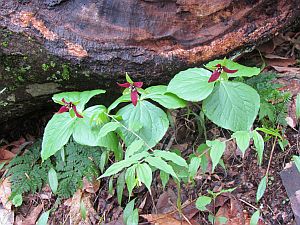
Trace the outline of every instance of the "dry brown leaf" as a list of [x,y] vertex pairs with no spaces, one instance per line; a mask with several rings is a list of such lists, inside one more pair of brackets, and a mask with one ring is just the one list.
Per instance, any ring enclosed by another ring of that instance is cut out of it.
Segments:
[[238,200],[232,198],[229,203],[223,205],[218,211],[216,215],[217,219],[219,217],[223,217],[227,218],[227,222],[224,224],[225,223],[220,223],[218,219],[215,224],[216,225],[245,225],[245,221],[243,212],[242,207],[239,202]]
[[95,193],[99,190],[100,186],[100,180],[95,179],[94,178],[92,182],[90,181],[85,177],[83,179],[83,190],[89,193]]
[[13,225],[14,223],[14,212],[6,209],[0,209],[0,225]]
[[0,152],[0,162],[2,161],[6,161],[11,159],[15,157],[16,154],[15,154],[10,151],[5,149],[1,149]]
[[9,199],[9,198],[11,194],[11,184],[9,180],[9,177],[8,177],[1,181],[0,186],[0,201],[3,205],[5,209],[10,210],[11,210],[12,204],[12,203]]
[[282,73],[288,73],[299,74],[300,72],[300,68],[296,67],[290,67],[276,66],[272,66],[277,72]]
[[183,220],[184,221],[180,221],[172,217],[172,214],[148,214],[144,215],[141,215],[141,217],[142,217],[148,221],[149,223],[157,225],[189,225],[189,223]]
[[40,214],[43,209],[43,204],[41,204],[39,205],[32,210],[25,220],[23,220],[22,225],[35,225],[36,222],[39,217]]

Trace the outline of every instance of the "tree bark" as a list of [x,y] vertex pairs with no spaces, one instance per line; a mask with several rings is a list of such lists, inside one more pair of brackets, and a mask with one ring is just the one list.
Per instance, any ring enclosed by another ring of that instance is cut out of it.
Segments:
[[37,110],[47,104],[51,95],[57,92],[69,90],[81,90],[97,88],[107,89],[112,92],[117,88],[116,81],[124,81],[124,72],[128,72],[135,80],[145,81],[146,85],[166,82],[179,71],[188,67],[198,66],[209,60],[230,54],[237,54],[271,38],[286,28],[292,25],[300,14],[299,0],[122,0],[0,0],[0,123],[12,118],[19,117]]

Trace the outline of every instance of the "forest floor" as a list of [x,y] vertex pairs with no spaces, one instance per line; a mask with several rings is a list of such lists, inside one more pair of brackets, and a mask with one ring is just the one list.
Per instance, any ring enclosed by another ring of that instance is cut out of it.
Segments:
[[[292,96],[289,105],[286,127],[280,127],[289,143],[283,152],[273,137],[266,142],[263,162],[261,166],[258,166],[256,153],[251,144],[243,158],[240,151],[233,140],[227,142],[226,150],[223,159],[226,170],[219,165],[214,173],[210,173],[210,162],[206,171],[203,171],[197,175],[193,184],[182,184],[180,193],[184,218],[180,218],[177,206],[177,185],[170,180],[166,188],[162,187],[160,178],[157,173],[152,182],[152,197],[144,186],[134,190],[140,217],[140,224],[159,224],[163,225],[196,224],[210,224],[207,212],[201,212],[196,208],[194,203],[200,194],[207,195],[207,189],[217,193],[227,189],[234,188],[234,190],[219,195],[209,207],[214,214],[228,218],[227,224],[239,225],[250,224],[250,217],[259,208],[262,215],[259,224],[281,225],[296,224],[294,214],[300,214],[299,205],[292,210],[291,201],[283,184],[283,178],[286,174],[280,174],[284,169],[290,167],[290,162],[293,155],[299,155],[299,129],[295,116],[295,102],[296,96],[300,91],[300,32],[290,32],[272,39],[252,52],[240,57],[238,61],[260,66],[265,63],[265,71],[271,71],[277,74],[276,83],[283,85],[279,90],[291,92]],[[92,182],[83,182],[83,187],[70,198],[64,199],[57,203],[56,198],[47,186],[37,193],[26,195],[23,199],[23,205],[7,212],[3,204],[0,208],[0,225],[19,224],[27,225],[35,224],[41,213],[57,204],[56,210],[50,216],[50,224],[103,224],[118,225],[123,224],[122,219],[123,210],[118,204],[117,195],[109,190],[109,180],[104,180]],[[10,133],[4,134],[0,144],[0,161],[8,161],[17,155],[22,155],[34,141],[42,137],[43,129],[53,112],[31,116],[24,120],[18,126],[13,128]],[[186,110],[177,110],[172,113],[175,123],[159,144],[160,148],[179,149],[183,157],[195,151],[196,146],[203,142],[203,138],[198,131],[196,118],[187,114]],[[226,138],[230,136],[229,132],[212,124],[208,123],[206,132],[207,138]],[[256,191],[261,180],[269,168],[269,177],[266,191],[260,202],[256,204]],[[0,188],[0,199],[7,198],[10,191],[10,184],[3,179]],[[80,199],[87,202],[86,207],[88,218],[83,222],[80,213]],[[0,175],[5,175],[6,171],[5,167],[1,169]],[[128,197],[128,193],[124,190],[124,202]],[[7,218],[6,222],[1,222],[1,216]],[[222,224],[218,222],[214,224]]]

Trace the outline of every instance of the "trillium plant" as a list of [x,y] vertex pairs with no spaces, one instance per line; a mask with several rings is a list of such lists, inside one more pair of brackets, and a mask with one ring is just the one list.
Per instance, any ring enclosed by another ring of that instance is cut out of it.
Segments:
[[[125,89],[122,95],[108,107],[100,104],[85,108],[86,103],[94,96],[104,94],[105,90],[95,90],[80,92],[67,92],[53,95],[53,100],[62,106],[47,124],[44,133],[41,156],[44,161],[62,149],[71,137],[80,144],[91,146],[99,146],[106,159],[113,153],[115,162],[109,166],[99,179],[106,177],[116,178],[118,184],[127,185],[130,199],[133,188],[144,183],[151,195],[152,173],[158,169],[164,187],[171,176],[178,184],[182,181],[191,182],[196,174],[199,167],[205,164],[204,153],[209,153],[213,165],[212,172],[220,162],[225,148],[225,143],[218,140],[208,140],[199,147],[196,153],[186,160],[177,153],[155,147],[166,133],[169,127],[169,121],[167,111],[186,107],[189,102],[195,102],[201,106],[202,113],[215,124],[232,132],[232,139],[235,139],[238,145],[243,152],[247,149],[252,137],[258,153],[259,161],[261,163],[264,144],[263,139],[257,130],[252,130],[253,123],[257,116],[260,106],[260,98],[256,90],[242,82],[237,82],[235,78],[257,76],[261,69],[253,67],[247,67],[227,59],[210,61],[204,68],[190,68],[175,75],[168,85],[160,85],[143,88],[143,82],[133,82],[127,73],[125,82],[116,84]],[[118,199],[121,204],[123,189],[118,188]]]

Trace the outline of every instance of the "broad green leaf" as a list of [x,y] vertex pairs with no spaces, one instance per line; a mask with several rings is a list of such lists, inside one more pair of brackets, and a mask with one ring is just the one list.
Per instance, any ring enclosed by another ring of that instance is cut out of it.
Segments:
[[132,213],[132,214],[129,215],[126,225],[138,225],[138,221],[139,217],[138,213],[138,209],[134,209]]
[[218,64],[222,64],[220,65],[227,67],[228,69],[235,70],[239,70],[235,73],[229,74],[230,73],[226,74],[230,77],[251,77],[257,75],[261,72],[260,68],[254,67],[247,67],[239,64],[228,59],[225,59],[221,60],[216,60],[212,61],[205,65],[205,67],[211,70],[213,70],[217,68],[215,66]]
[[186,167],[187,168],[188,166],[185,160],[180,156],[173,152],[166,151],[160,150],[154,150],[154,155],[162,158],[168,161],[171,161],[176,164],[180,166]]
[[58,180],[56,171],[52,168],[51,168],[48,173],[48,177],[49,185],[51,189],[54,194],[57,192],[58,184]]
[[264,148],[264,141],[261,135],[255,130],[251,133],[253,134],[254,145],[258,154],[258,164],[260,165],[262,164]]
[[186,101],[183,100],[175,95],[171,93],[167,93],[167,86],[163,85],[159,85],[157,86],[153,86],[148,88],[144,90],[143,94],[141,96],[141,100],[144,99],[152,99],[152,100],[157,102],[163,106],[164,107],[169,109],[173,109],[182,108],[186,106]]
[[200,196],[196,201],[196,208],[200,210],[200,211],[204,211],[207,210],[206,206],[210,204],[212,200],[210,197],[206,196]]
[[22,205],[23,199],[21,194],[18,194],[14,196],[12,200],[12,204],[16,207],[18,207]]
[[83,111],[85,105],[90,99],[96,95],[105,93],[107,91],[99,89],[97,90],[86,91],[80,92],[65,92],[57,94],[56,94],[52,97],[53,101],[57,103],[61,103],[61,100],[64,98],[66,102],[69,102],[78,103],[76,106],[78,111],[80,112]]
[[159,157],[150,157],[152,156],[145,158],[145,161],[149,163],[152,166],[167,173],[171,175],[175,178],[178,179],[178,178],[172,167],[172,166],[169,165],[163,160]]
[[222,81],[217,83],[213,91],[203,102],[203,110],[205,114],[211,121],[225,129],[229,129],[233,131],[237,131],[250,130],[257,115],[260,105],[260,98],[257,92],[251,87],[243,83],[226,81]]
[[227,223],[228,219],[226,217],[222,216],[218,216],[217,218],[216,216],[216,220],[218,223],[218,225],[225,225]]
[[134,199],[128,203],[125,208],[123,212],[123,220],[124,224],[128,225],[127,224],[129,223],[127,222],[130,215],[132,215],[132,214],[134,210],[135,199]]
[[47,211],[42,213],[42,215],[41,215],[36,223],[36,225],[47,225],[48,220],[50,212],[50,210]]
[[190,162],[189,166],[188,170],[189,168],[189,175],[190,179],[194,179],[195,175],[196,175],[199,168],[201,164],[201,158],[195,157],[193,157]]
[[267,186],[267,178],[265,175],[260,182],[258,188],[256,195],[256,202],[260,202],[259,201],[262,197],[263,196]]
[[121,205],[122,201],[123,192],[125,185],[125,173],[124,171],[118,176],[117,183],[117,196],[118,204]]
[[206,144],[211,148],[210,151],[210,156],[212,160],[212,173],[219,162],[225,150],[226,146],[226,144],[225,143],[218,140],[213,140],[215,141],[206,141]]
[[71,135],[73,131],[75,122],[80,119],[75,117],[73,118],[70,117],[69,113],[65,113],[61,114],[55,114],[46,126],[44,133],[42,144],[42,148],[41,155],[43,161],[44,161],[54,154],[59,150],[68,142]]
[[127,148],[125,152],[125,158],[127,158],[131,156],[135,153],[139,151],[143,146],[144,145],[144,141],[139,139],[140,140],[136,140],[130,144]]
[[83,200],[81,200],[80,203],[80,212],[81,218],[84,220],[82,221],[86,220],[87,212],[87,210]]
[[251,217],[250,221],[250,225],[257,225],[259,220],[260,215],[260,211],[258,209]]
[[242,151],[244,157],[244,155],[246,150],[249,146],[250,139],[251,137],[249,131],[239,131],[235,132],[232,136],[233,137],[236,139],[237,144],[241,151]]
[[169,126],[169,122],[166,113],[162,110],[154,105],[150,103],[145,100],[139,101],[137,105],[133,107],[133,103],[122,108],[117,114],[118,115],[122,116],[123,119],[122,123],[127,129],[121,127],[117,131],[125,142],[126,146],[129,146],[133,141],[140,139],[131,131],[126,130],[131,128],[133,124],[137,123],[142,127],[137,131],[133,131],[147,143],[143,146],[143,150],[149,149],[149,147],[155,146],[162,138],[165,134]]
[[113,102],[108,108],[108,112],[109,112],[117,107],[120,103],[131,102],[131,99],[130,94],[125,94],[127,95],[123,95]]
[[116,134],[110,132],[106,135],[102,137],[100,134],[102,129],[105,125],[104,121],[108,123],[109,119],[106,115],[102,115],[101,123],[98,123],[94,116],[94,115],[98,113],[105,112],[106,110],[105,106],[100,105],[96,105],[86,109],[83,114],[84,118],[77,120],[74,128],[73,137],[76,142],[83,145],[94,146],[102,146],[114,151],[117,151],[118,147],[118,140]]
[[160,177],[162,182],[163,188],[165,188],[169,180],[170,175],[162,170],[160,170]]
[[107,164],[108,158],[108,151],[103,151],[100,158],[100,163],[99,167],[102,174],[103,173],[105,165]]
[[125,177],[125,179],[129,195],[129,199],[132,193],[132,191],[137,184],[136,173],[136,165],[134,165],[130,167],[126,170]]
[[133,164],[138,162],[138,160],[130,159],[131,158],[124,160],[123,160],[119,162],[114,163],[105,171],[106,172],[99,177],[101,178],[109,176],[116,174],[125,168],[129,167]]
[[152,171],[150,167],[145,163],[141,164],[138,164],[136,167],[137,177],[140,182],[145,184],[150,193],[151,191],[152,175]]
[[298,121],[300,117],[300,93],[298,93],[296,99],[296,115]]
[[114,131],[118,128],[121,127],[121,124],[117,122],[110,122],[108,123],[107,123],[101,128],[99,133],[99,137],[103,137],[107,135],[110,132]]
[[300,156],[297,156],[295,155],[294,154],[293,159],[297,168],[300,174]]
[[212,90],[213,92],[214,83],[208,83],[209,78],[211,75],[213,73],[205,69],[199,68],[192,68],[184,71],[179,72],[170,82],[168,86],[167,91],[172,93],[187,101],[193,101],[195,102],[200,101],[204,99],[211,94]]

